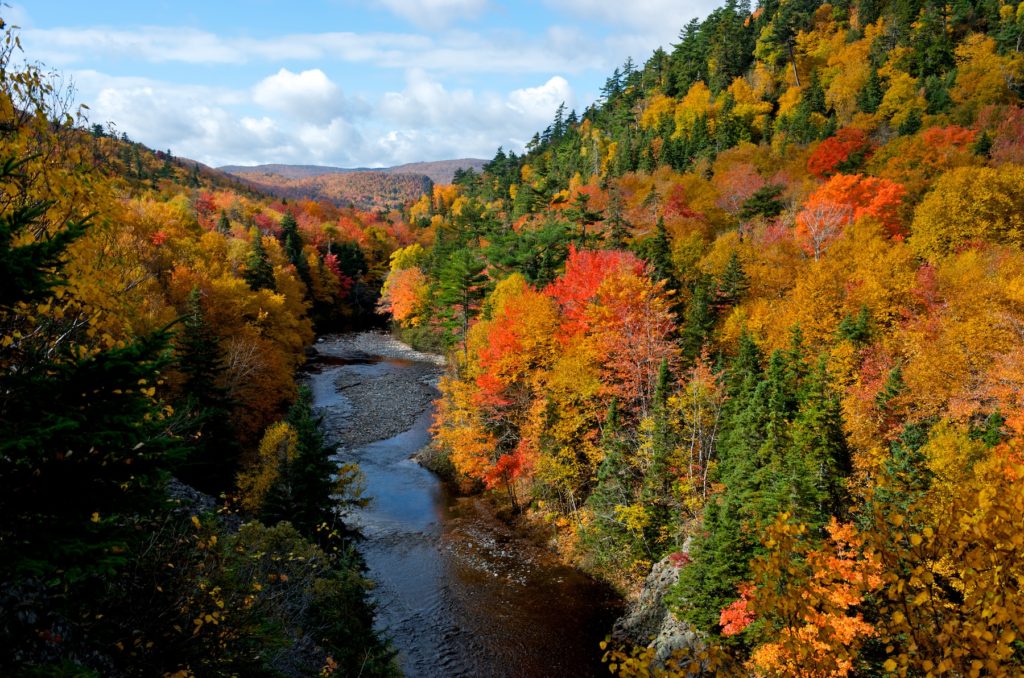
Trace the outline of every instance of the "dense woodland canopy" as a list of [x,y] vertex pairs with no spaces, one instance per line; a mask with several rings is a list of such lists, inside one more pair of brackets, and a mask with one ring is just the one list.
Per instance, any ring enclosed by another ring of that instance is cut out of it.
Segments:
[[100,126],[88,126],[58,79],[33,66],[23,66],[15,32],[5,32],[0,53],[0,513],[0,675],[393,675],[392,651],[374,632],[363,567],[342,520],[346,508],[360,502],[358,470],[330,461],[306,392],[296,388],[296,372],[316,331],[347,327],[370,316],[391,251],[413,240],[399,214],[372,214],[307,200],[284,202],[261,196],[216,173],[143,146]]
[[[1024,53],[1024,3],[879,0],[826,4],[805,0],[771,0],[754,7],[731,2],[683,28],[677,43],[615,70],[596,103],[580,114],[563,108],[521,155],[500,150],[482,172],[464,171],[399,212],[369,213],[312,200],[279,201],[86,121],[43,70],[18,65],[16,35],[8,31],[0,58],[0,338],[0,647],[0,673],[91,675],[387,675],[394,671],[390,650],[373,632],[361,565],[343,523],[344,509],[361,501],[357,469],[332,464],[295,373],[316,331],[343,328],[372,314],[377,289],[401,336],[451,355],[434,430],[437,443],[467,491],[492,491],[526,521],[545,526],[565,557],[628,591],[666,556],[681,571],[672,610],[700,630],[707,643],[663,670],[780,675],[1014,675],[1024,672],[1024,485]],[[611,654],[614,671],[644,675],[650,656],[625,648]]]
[[[681,572],[670,605],[708,639],[674,668],[779,675],[1018,675],[1024,671],[1024,493],[1021,448],[1024,431],[1024,248],[1024,3],[979,2],[771,0],[754,8],[733,1],[682,28],[678,42],[639,65],[629,60],[608,78],[600,100],[580,114],[563,108],[521,155],[500,150],[482,173],[460,172],[452,187],[437,187],[410,209],[409,220],[433,239],[395,252],[382,301],[405,336],[421,344],[450,347],[456,364],[442,384],[435,437],[466,487],[491,488],[529,521],[551,526],[565,557],[630,591],[657,561],[668,556]],[[649,657],[642,651],[616,650],[611,659],[617,672],[644,673]]]

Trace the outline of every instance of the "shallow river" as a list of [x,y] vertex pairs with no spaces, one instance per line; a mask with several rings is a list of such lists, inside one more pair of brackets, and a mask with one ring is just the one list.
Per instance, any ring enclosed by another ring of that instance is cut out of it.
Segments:
[[[410,458],[428,442],[432,412],[426,411],[405,433],[352,450],[342,450],[341,458],[361,465],[371,503],[350,517],[366,538],[358,545],[376,587],[373,595],[378,607],[378,625],[390,635],[406,676],[577,676],[608,675],[607,668],[601,667],[599,643],[608,631],[620,607],[607,589],[575,570],[558,565],[546,553],[517,538],[477,500],[455,497],[436,476]],[[309,376],[315,406],[330,414],[340,414],[353,406],[336,389],[334,381],[346,370],[357,372],[363,379],[411,368],[409,361],[376,357],[349,364],[337,359],[311,367]]]

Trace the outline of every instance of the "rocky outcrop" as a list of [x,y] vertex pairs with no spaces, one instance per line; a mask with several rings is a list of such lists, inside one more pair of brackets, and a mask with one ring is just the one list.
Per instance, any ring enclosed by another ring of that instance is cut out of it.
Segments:
[[627,612],[615,624],[612,635],[613,641],[634,645],[643,645],[655,649],[655,662],[661,664],[679,650],[698,652],[702,645],[699,635],[689,624],[680,620],[666,607],[665,596],[678,581],[680,568],[689,560],[686,554],[681,552],[668,556],[657,563],[649,574],[639,595],[627,608]]

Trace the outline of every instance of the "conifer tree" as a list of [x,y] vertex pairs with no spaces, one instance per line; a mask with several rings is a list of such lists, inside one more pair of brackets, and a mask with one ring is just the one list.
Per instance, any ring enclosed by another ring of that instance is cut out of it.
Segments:
[[194,287],[189,297],[180,335],[176,343],[177,364],[185,379],[182,389],[183,409],[188,414],[194,452],[181,472],[184,479],[205,491],[216,493],[228,488],[233,479],[238,456],[238,448],[235,431],[231,423],[233,404],[223,383],[225,369],[223,352],[218,338],[206,321],[199,289]]
[[275,291],[276,289],[273,267],[264,248],[260,231],[255,227],[250,231],[251,241],[251,249],[246,264],[244,275],[246,281],[252,291],[258,291],[264,289]]
[[229,235],[231,232],[231,224],[226,212],[227,211],[221,210],[218,220],[217,227],[217,231],[223,235]]
[[715,312],[713,306],[712,281],[704,277],[696,283],[690,300],[687,305],[680,337],[680,346],[685,357],[690,360],[696,359],[714,326],[715,320]]
[[289,260],[295,267],[303,281],[309,286],[311,280],[308,264],[303,253],[303,243],[301,235],[298,230],[298,223],[290,213],[286,213],[281,222],[281,240],[285,254]]
[[478,304],[485,297],[487,277],[484,272],[486,266],[470,249],[462,248],[453,252],[440,271],[438,287],[437,303],[442,313],[447,319],[449,330],[456,330],[465,352],[465,339],[468,333],[469,323]]

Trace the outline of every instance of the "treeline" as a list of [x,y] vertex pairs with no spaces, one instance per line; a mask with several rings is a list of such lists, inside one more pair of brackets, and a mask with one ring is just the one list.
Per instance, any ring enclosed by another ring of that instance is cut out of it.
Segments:
[[[490,488],[528,521],[550,525],[565,556],[629,590],[639,584],[655,562],[667,557],[681,572],[670,605],[701,632],[704,643],[665,670],[784,675],[1011,675],[1023,671],[1024,545],[1014,521],[1024,507],[1021,447],[1024,371],[1021,355],[1024,186],[1024,7],[1002,2],[789,2],[731,3],[686,26],[671,51],[657,50],[642,66],[628,62],[608,79],[601,99],[581,114],[563,109],[520,155],[500,150],[482,173],[464,172],[411,207],[408,220],[433,238],[394,252],[382,302],[401,333],[416,343],[450,349],[453,369],[442,383],[435,432],[439,446],[468,488]],[[617,672],[645,675],[652,654],[643,649],[612,652]]]
[[394,675],[393,651],[373,629],[367,582],[344,521],[346,508],[360,502],[358,469],[339,466],[321,438],[308,393],[296,387],[295,374],[316,327],[330,329],[371,313],[391,249],[411,242],[410,230],[394,215],[373,215],[311,201],[287,203],[231,190],[227,181],[93,128],[75,112],[54,107],[68,98],[38,67],[21,65],[16,34],[7,32],[0,56],[0,420],[0,512],[0,673],[7,675]]

